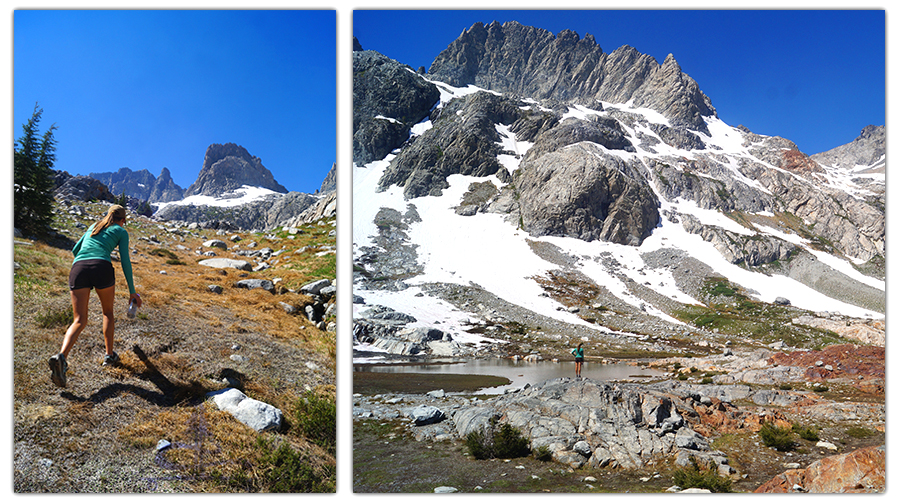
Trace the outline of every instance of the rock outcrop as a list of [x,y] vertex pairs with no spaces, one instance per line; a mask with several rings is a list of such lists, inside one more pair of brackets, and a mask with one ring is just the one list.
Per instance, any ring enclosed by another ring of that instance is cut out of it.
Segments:
[[195,223],[206,228],[236,230],[267,230],[274,227],[283,226],[302,214],[317,203],[319,198],[310,194],[295,192],[290,192],[283,195],[275,195],[249,203],[233,207],[182,205],[167,205],[154,214],[155,219],[171,221],[180,221],[186,224]]
[[886,134],[884,126],[870,125],[862,129],[859,136],[851,142],[837,147],[830,150],[812,155],[811,159],[824,166],[832,166],[844,169],[850,169],[867,166],[866,171],[871,173],[879,171],[883,173],[885,168],[886,144]]
[[534,236],[550,235],[574,237],[588,241],[597,239],[628,245],[639,245],[659,223],[658,200],[647,184],[632,165],[587,143],[582,143],[541,156],[537,160],[522,167],[522,173],[515,182],[520,199],[521,216],[523,228]]
[[[444,108],[432,113],[431,119],[433,126],[400,152],[379,181],[382,189],[395,184],[404,187],[404,194],[407,199],[428,195],[439,196],[444,188],[449,186],[446,180],[449,175],[460,174],[481,177],[499,173],[502,168],[496,157],[501,151],[495,123],[510,124],[520,117],[521,113],[515,101],[484,92],[480,92],[454,101]],[[508,173],[503,168],[501,178],[508,179]]]
[[92,200],[112,202],[116,199],[106,186],[98,180],[88,176],[77,175],[73,176],[65,172],[58,172],[55,176],[55,181],[57,186],[54,192],[54,197],[60,200],[77,201],[88,201]]
[[747,413],[718,398],[703,398],[686,388],[659,386],[646,387],[635,384],[613,384],[589,380],[573,380],[565,378],[551,380],[474,405],[458,409],[451,414],[457,434],[460,438],[498,422],[507,423],[518,429],[530,440],[532,449],[547,447],[555,460],[572,467],[620,467],[628,469],[640,468],[652,461],[674,458],[676,465],[687,466],[692,460],[716,468],[728,464],[728,459],[723,453],[711,450],[707,437],[711,429],[726,426],[736,432],[752,432],[758,430],[762,423],[784,421],[776,412]]

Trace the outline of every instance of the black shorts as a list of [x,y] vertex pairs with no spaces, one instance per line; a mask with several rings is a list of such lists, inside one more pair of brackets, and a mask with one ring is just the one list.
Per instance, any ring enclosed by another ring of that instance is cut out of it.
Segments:
[[80,261],[74,263],[69,275],[69,286],[71,290],[86,288],[91,288],[102,289],[110,287],[115,284],[115,273],[111,262],[101,259],[92,259],[88,260]]
[[584,362],[584,358],[576,357],[575,360],[576,363],[582,363]]

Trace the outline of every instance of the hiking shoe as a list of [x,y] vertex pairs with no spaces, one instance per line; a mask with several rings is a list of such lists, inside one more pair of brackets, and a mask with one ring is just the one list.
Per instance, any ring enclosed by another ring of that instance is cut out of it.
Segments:
[[66,382],[67,362],[64,354],[60,353],[51,357],[48,362],[51,372],[51,380],[57,387],[66,387]]
[[105,356],[101,366],[110,366],[118,364],[120,359],[117,353],[113,352],[113,354]]

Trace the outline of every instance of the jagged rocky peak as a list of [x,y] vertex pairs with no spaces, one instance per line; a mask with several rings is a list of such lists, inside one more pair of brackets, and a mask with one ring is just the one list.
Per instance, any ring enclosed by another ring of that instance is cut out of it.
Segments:
[[605,53],[590,34],[581,39],[574,31],[565,30],[555,36],[548,31],[511,21],[501,25],[496,21],[486,26],[478,22],[463,33],[436,57],[428,72],[429,77],[456,86],[474,85],[491,90],[530,96],[536,99],[555,99],[568,102],[578,99],[592,99],[615,103],[624,103],[634,100],[634,105],[647,107],[663,114],[676,126],[684,126],[693,130],[706,131],[704,116],[715,116],[716,112],[708,97],[700,91],[696,82],[683,72],[671,53],[661,65],[651,56],[642,54],[632,47],[624,46],[609,54]]
[[185,192],[185,197],[195,195],[218,196],[245,186],[253,186],[265,188],[280,193],[287,193],[287,189],[276,181],[270,171],[264,167],[260,159],[250,154],[244,147],[231,143],[224,144],[213,144],[208,147],[206,152],[203,166],[196,181]]
[[337,189],[337,178],[336,163],[333,163],[331,168],[324,179],[320,188],[319,191],[320,194],[324,194],[338,190]]

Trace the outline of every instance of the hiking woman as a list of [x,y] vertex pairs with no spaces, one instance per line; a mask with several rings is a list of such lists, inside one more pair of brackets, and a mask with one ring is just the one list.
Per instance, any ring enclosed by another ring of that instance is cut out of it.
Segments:
[[49,366],[51,370],[51,380],[56,386],[66,387],[67,359],[70,351],[87,324],[88,318],[88,305],[91,289],[95,288],[101,304],[103,318],[102,327],[106,353],[102,365],[107,366],[115,364],[120,360],[113,349],[115,320],[114,313],[115,283],[115,274],[110,256],[113,249],[118,248],[121,266],[126,279],[130,294],[130,299],[140,308],[141,300],[134,287],[130,257],[128,232],[124,227],[127,216],[126,209],[119,205],[113,205],[99,222],[92,225],[76,244],[72,251],[75,257],[69,276],[69,284],[74,318],[65,335],[60,352],[49,359]]
[[582,367],[584,360],[584,354],[583,343],[579,343],[576,349],[573,350],[572,353],[575,357],[575,364],[576,378],[580,378],[581,374]]

